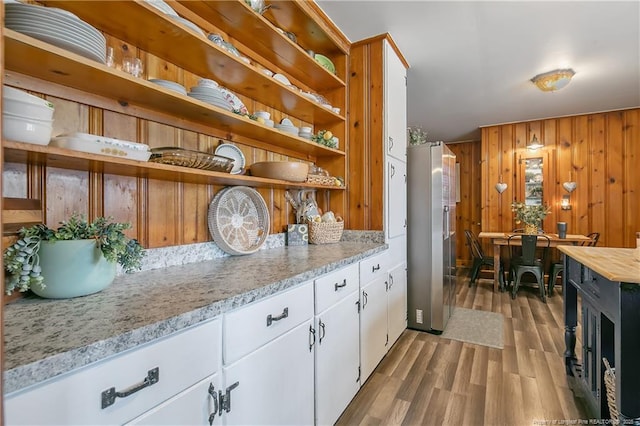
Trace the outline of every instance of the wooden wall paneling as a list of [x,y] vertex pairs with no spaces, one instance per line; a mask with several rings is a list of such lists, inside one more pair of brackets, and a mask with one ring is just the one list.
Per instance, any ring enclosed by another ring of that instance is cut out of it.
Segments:
[[[574,233],[577,231],[572,229],[572,225],[575,221],[574,216],[575,209],[567,210],[562,210],[559,205],[564,194],[570,195],[571,204],[575,204],[574,193],[569,194],[562,186],[564,182],[569,182],[574,181],[575,174],[572,166],[573,162],[572,157],[573,148],[572,125],[572,118],[567,117],[556,120],[556,136],[555,159],[555,186],[558,188],[556,192],[556,198],[553,204],[556,221],[568,222],[568,233]],[[576,191],[583,189],[577,188]]]
[[[103,182],[104,216],[113,216],[116,221],[131,223],[132,227],[125,233],[130,237],[135,238],[141,241],[139,216],[138,209],[140,193],[139,178],[113,175],[104,175]],[[103,124],[103,136],[133,141],[138,141],[138,122],[136,118],[121,114],[103,110],[102,114]]]
[[[623,187],[625,168],[620,166],[624,164],[624,158],[623,113],[619,112],[607,114],[607,128],[605,146],[606,151],[605,162],[605,197],[604,201],[605,209],[604,225],[603,230],[599,244],[607,246],[620,247],[624,246],[624,234],[623,227],[625,222],[624,217],[625,214],[624,205]],[[598,230],[594,225],[594,232]]]
[[[591,191],[589,203],[590,209],[590,215],[589,232],[601,232],[606,226],[607,218],[605,202],[606,200],[606,157],[605,148],[607,147],[606,126],[606,114],[595,114],[589,116],[590,132],[590,189]],[[602,242],[603,246],[607,244],[607,235],[605,235]],[[615,144],[620,147],[620,140]]]
[[[3,320],[4,316],[3,307],[5,302],[4,297],[4,291],[0,291],[0,369],[4,372],[4,329]],[[0,43],[0,85],[3,84],[4,66],[4,50],[3,43]],[[4,399],[3,386],[2,381],[0,381],[0,423],[4,425],[3,403]],[[0,189],[4,189],[3,170],[4,158],[3,149],[0,149]],[[3,224],[2,212],[3,208],[2,203],[2,197],[0,197],[0,224]],[[0,7],[0,18],[4,23],[4,3]],[[0,282],[4,284],[4,267],[0,272]],[[4,254],[5,245],[0,242],[0,248]],[[0,40],[3,36],[3,30],[0,26]],[[2,133],[2,124],[0,120],[0,136]],[[2,111],[2,107],[0,103],[0,115]]]
[[369,181],[371,198],[369,206],[376,206],[370,209],[368,230],[384,230],[384,224],[385,218],[384,209],[379,207],[384,205],[386,163],[384,159],[386,145],[385,141],[384,114],[384,74],[383,67],[385,63],[383,44],[383,40],[381,39],[371,45],[369,61],[369,91],[370,124],[369,145],[371,150],[369,160]]
[[350,60],[349,100],[350,126],[348,130],[348,137],[350,141],[358,141],[358,149],[350,149],[347,155],[348,171],[348,219],[345,225],[348,229],[365,230],[369,224],[370,188],[367,184],[370,180],[370,171],[367,166],[370,153],[365,142],[370,139],[369,110],[365,106],[369,104],[370,96],[367,84],[367,75],[369,71],[368,52],[368,46],[361,45],[351,51]]
[[625,247],[635,247],[635,233],[640,231],[640,169],[637,164],[640,164],[640,109],[624,111],[624,121],[623,134],[624,138],[623,155],[625,162],[624,168],[625,172],[624,181],[624,204],[623,202],[625,225],[623,231],[624,241],[623,243]]
[[484,231],[497,231],[504,230],[499,213],[500,200],[504,194],[498,194],[494,187],[499,180],[501,168],[498,162],[500,158],[500,138],[501,136],[500,127],[491,127],[488,132],[487,151],[483,153],[483,161],[487,166],[487,178],[485,182],[487,198],[485,199],[482,229]]
[[[498,167],[499,179],[495,182],[507,182],[512,175],[514,166],[513,159],[514,144],[513,143],[515,126],[502,126],[501,130],[499,150],[496,154],[498,157]],[[500,224],[500,229],[510,229],[504,225],[510,223],[513,215],[511,209],[511,203],[512,199],[509,195],[510,193],[509,188],[514,188],[512,183],[508,182],[507,190],[501,194],[494,190],[493,191],[497,198],[498,206],[497,213],[498,217],[496,218]]]
[[572,194],[572,207],[576,212],[576,221],[572,227],[577,233],[584,234],[591,232],[591,227],[589,219],[590,214],[590,210],[589,206],[591,193],[590,185],[591,185],[590,173],[591,165],[589,159],[589,152],[590,148],[589,139],[589,120],[588,116],[578,116],[574,118],[574,155],[573,153],[575,175],[578,189]]
[[548,217],[545,229],[555,232],[556,228],[556,222],[559,221],[557,214],[559,210],[560,197],[559,192],[560,187],[556,184],[557,178],[556,179],[557,166],[556,161],[557,139],[557,124],[555,120],[545,120],[541,123],[542,133],[544,136],[545,151],[547,152],[548,164],[544,165],[546,172],[546,180],[543,185],[544,202],[552,209],[550,218]]

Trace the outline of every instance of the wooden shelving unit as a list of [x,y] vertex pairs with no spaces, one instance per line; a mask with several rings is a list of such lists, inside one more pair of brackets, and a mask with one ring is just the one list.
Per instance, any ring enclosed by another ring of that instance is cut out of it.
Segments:
[[49,146],[44,146],[3,140],[4,162],[44,165],[48,167],[97,172],[125,176],[191,183],[222,185],[241,185],[255,187],[265,187],[291,189],[313,189],[344,190],[344,187],[333,187],[271,179],[194,169],[151,162],[144,162],[82,152]]
[[[214,79],[234,92],[247,96],[304,121],[320,125],[332,124],[345,121],[344,117],[324,107],[263,73],[257,68],[244,62],[237,57],[221,49],[206,38],[143,2],[130,1],[46,1],[48,5],[62,8],[77,15],[99,29],[118,38],[124,39],[148,52],[202,77]],[[241,2],[218,1],[212,2],[190,2],[189,7],[208,14],[209,18],[224,22],[220,17],[211,15],[227,8],[233,9],[233,13],[238,12],[239,25],[244,25],[241,32],[250,34],[261,54],[286,70],[290,75],[308,82],[318,91],[345,86],[345,83],[319,65],[312,58]],[[283,64],[284,58],[291,58],[290,63]],[[272,43],[269,48],[263,46],[265,42]],[[254,28],[254,23],[261,23],[260,28]],[[119,12],[113,13],[115,7]]]

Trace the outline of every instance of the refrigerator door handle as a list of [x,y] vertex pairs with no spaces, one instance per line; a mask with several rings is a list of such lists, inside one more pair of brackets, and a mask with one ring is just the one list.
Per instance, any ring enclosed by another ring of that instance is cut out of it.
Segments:
[[444,212],[443,217],[443,236],[447,239],[450,234],[449,225],[450,225],[449,220],[449,210],[450,210],[449,206],[444,206],[443,211]]

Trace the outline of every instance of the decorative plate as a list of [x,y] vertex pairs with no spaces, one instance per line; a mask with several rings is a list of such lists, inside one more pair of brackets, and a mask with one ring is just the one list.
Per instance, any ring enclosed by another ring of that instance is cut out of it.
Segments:
[[224,251],[233,255],[242,255],[254,253],[265,243],[269,234],[270,224],[269,212],[266,204],[259,192],[252,188],[243,186],[224,188],[215,195],[209,207],[208,219],[209,229],[214,242]]
[[323,55],[319,54],[316,54],[314,58],[319,64],[332,73],[335,74],[336,70],[334,65],[331,60],[327,57]]
[[248,114],[248,110],[242,101],[232,92],[221,86],[217,88],[223,95],[225,99],[231,106],[233,111],[238,111],[244,115]]
[[234,159],[234,165],[230,172],[232,174],[237,174],[241,173],[245,166],[246,162],[243,152],[236,146],[232,144],[226,144],[222,143],[215,150],[215,154]]

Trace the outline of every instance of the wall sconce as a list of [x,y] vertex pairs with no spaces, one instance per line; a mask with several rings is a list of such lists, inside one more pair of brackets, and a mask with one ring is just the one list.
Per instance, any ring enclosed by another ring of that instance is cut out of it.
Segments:
[[530,80],[542,91],[547,92],[551,92],[559,90],[567,86],[575,74],[575,70],[568,68],[570,69],[558,69],[537,75]]
[[570,198],[570,194],[566,194],[562,196],[561,205],[561,209],[564,210],[571,210]]
[[534,151],[543,147],[545,145],[544,144],[540,142],[537,138],[535,134],[533,134],[532,138],[527,144],[527,149]]

